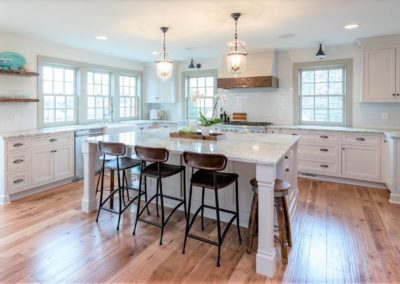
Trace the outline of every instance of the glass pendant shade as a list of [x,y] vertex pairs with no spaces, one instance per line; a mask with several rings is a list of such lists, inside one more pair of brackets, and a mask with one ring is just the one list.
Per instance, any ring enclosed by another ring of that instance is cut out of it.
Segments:
[[168,59],[166,52],[161,52],[161,54],[160,59],[156,61],[157,72],[157,76],[163,81],[165,81],[169,79],[172,75],[173,71],[173,61],[169,60]]
[[228,72],[232,74],[237,76],[242,74],[245,72],[246,64],[247,52],[244,47],[242,41],[238,40],[237,31],[237,24],[238,20],[241,15],[240,13],[234,13],[230,16],[235,20],[235,30],[234,41],[230,44],[230,47],[227,53],[226,52],[227,68]]
[[166,27],[162,27],[160,28],[163,33],[164,38],[162,51],[160,52],[160,56],[158,60],[156,60],[157,74],[157,75],[162,81],[166,81],[167,80],[172,76],[173,70],[173,61],[168,59],[168,55],[166,51],[165,35],[168,30],[168,28]]

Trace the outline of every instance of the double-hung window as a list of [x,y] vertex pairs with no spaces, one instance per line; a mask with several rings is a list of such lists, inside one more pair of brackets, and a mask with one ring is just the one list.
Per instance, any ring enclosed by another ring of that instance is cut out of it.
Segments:
[[298,107],[298,120],[300,124],[329,125],[345,126],[349,115],[348,108],[350,108],[351,101],[349,98],[348,73],[349,71],[346,64],[328,64],[324,65],[300,66],[297,70],[298,85],[295,91],[298,97],[297,101]]
[[77,116],[75,109],[77,97],[76,72],[76,69],[72,67],[60,65],[47,64],[42,67],[43,81],[42,87],[43,99],[43,119],[44,123],[49,125],[54,124],[64,124],[76,122]]
[[87,101],[88,99],[87,107],[87,121],[104,121],[110,118],[111,107],[110,106],[111,98],[110,73],[98,71],[88,71],[87,76]]
[[137,79],[135,76],[121,75],[119,77],[119,118],[123,119],[134,118],[138,118],[138,106],[137,83]]
[[186,118],[198,118],[200,113],[203,113],[206,117],[211,118],[213,114],[214,110],[216,89],[216,72],[212,71],[207,71],[199,72],[193,71],[195,72],[188,72],[184,73],[186,106]]

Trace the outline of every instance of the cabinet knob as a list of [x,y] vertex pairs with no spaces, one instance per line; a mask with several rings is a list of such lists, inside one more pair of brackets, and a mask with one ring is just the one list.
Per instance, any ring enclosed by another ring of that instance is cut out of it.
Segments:
[[395,92],[394,94],[393,92],[392,96],[396,96]]
[[397,96],[400,96],[400,93],[397,93]]
[[345,150],[344,146],[342,149],[343,150]]
[[291,170],[288,168],[286,168],[285,171],[288,172]]

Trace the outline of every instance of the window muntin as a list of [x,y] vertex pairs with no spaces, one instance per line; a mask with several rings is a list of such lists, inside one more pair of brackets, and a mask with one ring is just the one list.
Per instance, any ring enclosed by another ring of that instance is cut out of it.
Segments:
[[111,108],[110,104],[111,98],[111,78],[110,73],[98,71],[88,71],[87,76],[87,121],[104,121],[110,119],[110,112]]
[[344,66],[333,66],[329,67],[301,68],[299,74],[299,97],[300,115],[299,120],[301,124],[315,124],[338,125],[345,125],[346,91],[346,71]]
[[134,76],[120,75],[119,78],[119,117],[124,119],[129,118],[133,118],[138,117],[138,107],[137,84],[137,78]]
[[43,73],[43,120],[45,124],[66,123],[76,122],[76,114],[75,110],[76,100],[76,72],[75,68],[58,65],[47,64],[42,67]]
[[215,82],[215,76],[201,75],[203,76],[192,76],[186,78],[186,89],[187,111],[187,118],[198,118],[201,111],[206,117],[211,118],[213,111],[214,104]]

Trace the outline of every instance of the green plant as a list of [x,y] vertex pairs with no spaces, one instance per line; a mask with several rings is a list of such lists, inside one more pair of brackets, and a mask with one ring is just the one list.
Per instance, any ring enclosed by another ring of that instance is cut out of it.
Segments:
[[206,118],[202,112],[200,112],[200,125],[203,126],[210,126],[221,123],[222,121],[223,123],[223,120],[218,118],[210,119]]

